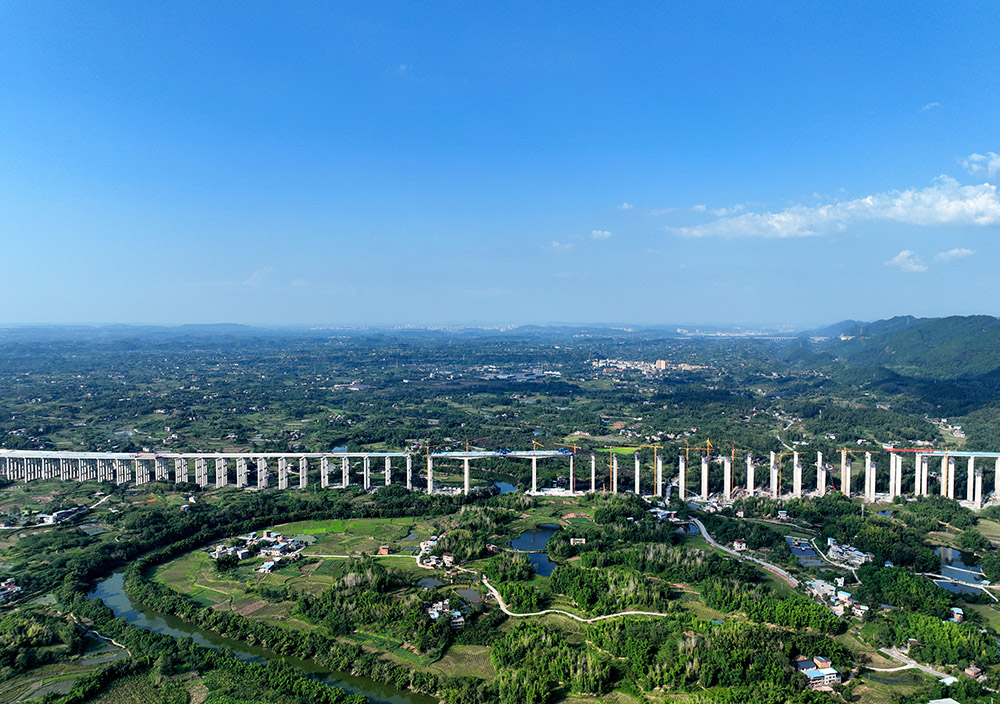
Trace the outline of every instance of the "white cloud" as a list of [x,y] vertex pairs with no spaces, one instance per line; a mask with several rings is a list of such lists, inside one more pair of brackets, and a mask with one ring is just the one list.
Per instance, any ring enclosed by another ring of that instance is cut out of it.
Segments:
[[645,212],[649,215],[654,216],[659,216],[671,213],[676,211],[677,209],[673,207],[666,207],[664,208],[653,209],[649,209]]
[[274,272],[274,267],[266,266],[254,271],[248,278],[243,281],[243,285],[250,286],[256,286],[264,284],[271,277]]
[[560,253],[565,252],[569,250],[573,247],[572,243],[561,243],[558,241],[554,240],[548,245],[547,249],[553,252]]
[[629,211],[627,210],[633,210],[635,206],[628,202],[624,202],[616,207],[617,209]]
[[924,105],[921,109],[921,111],[926,111],[930,110],[934,108],[940,107],[941,103],[934,101],[936,102],[931,102]]
[[975,251],[967,248],[955,248],[950,250],[941,252],[935,255],[935,260],[943,262],[966,257],[973,255]]
[[912,250],[902,250],[899,254],[886,262],[885,265],[898,267],[902,272],[917,273],[927,271],[928,267]]
[[612,236],[612,232],[605,230],[600,230],[596,229],[591,231],[591,237],[594,239],[607,239]]
[[696,204],[691,207],[691,210],[697,212],[704,212],[707,210],[707,206],[703,204]]
[[975,176],[985,176],[986,178],[995,179],[1000,173],[1000,154],[993,152],[988,152],[984,154],[973,153],[961,161],[962,166],[971,174]]
[[1000,202],[996,186],[988,183],[962,186],[956,179],[942,175],[926,188],[884,192],[860,198],[817,205],[794,205],[777,212],[750,212],[723,217],[711,222],[690,227],[672,227],[667,230],[683,236],[757,237],[774,238],[820,236],[846,230],[849,225],[862,222],[887,221],[925,226],[934,225],[1000,225]]
[[721,208],[713,210],[712,214],[717,217],[727,217],[745,211],[747,206],[744,204],[736,204],[728,208]]

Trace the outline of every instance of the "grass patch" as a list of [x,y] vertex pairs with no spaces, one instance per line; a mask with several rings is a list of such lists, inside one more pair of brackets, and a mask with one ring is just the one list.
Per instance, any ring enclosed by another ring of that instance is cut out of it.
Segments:
[[436,670],[447,676],[472,676],[481,678],[489,681],[495,677],[496,673],[490,658],[490,648],[486,646],[466,645],[453,645],[441,659],[434,664],[432,669]]

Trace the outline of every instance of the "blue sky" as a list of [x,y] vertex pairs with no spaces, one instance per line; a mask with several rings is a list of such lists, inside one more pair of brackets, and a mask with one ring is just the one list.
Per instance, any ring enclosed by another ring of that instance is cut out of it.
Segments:
[[995,50],[1000,11],[991,3],[629,3],[200,3],[0,2],[0,232],[4,253],[0,322],[92,322],[304,324],[492,324],[566,322],[814,324],[897,315],[999,314],[1000,79]]

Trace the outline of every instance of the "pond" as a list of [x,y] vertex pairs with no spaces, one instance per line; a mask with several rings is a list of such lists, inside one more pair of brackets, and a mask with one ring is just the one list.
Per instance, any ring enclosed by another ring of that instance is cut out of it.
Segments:
[[234,656],[244,661],[260,663],[279,660],[303,672],[348,692],[364,694],[373,704],[433,704],[433,698],[404,691],[366,678],[325,669],[314,662],[292,657],[278,655],[267,650],[235,639],[224,637],[213,631],[199,628],[170,614],[161,614],[140,604],[133,604],[125,592],[123,586],[123,572],[118,571],[99,583],[88,596],[101,599],[114,613],[116,617],[123,618],[132,625],[154,632],[166,634],[175,638],[190,637],[198,644],[216,650],[228,647]]
[[443,585],[444,583],[443,581],[435,577],[426,577],[418,580],[417,585],[421,587],[426,590],[431,590]]
[[[937,547],[934,552],[941,558],[940,575],[973,584],[983,581],[983,575],[981,566],[967,564],[963,558],[963,554],[959,550],[948,547]],[[975,588],[940,580],[935,583],[951,592],[969,594],[975,594],[981,591]]]
[[455,591],[460,597],[470,604],[479,603],[483,601],[482,593],[479,590],[470,588],[457,588]]
[[497,481],[493,483],[499,488],[501,494],[508,493],[512,493],[516,491],[516,487],[510,483],[502,482]]
[[557,525],[551,524],[541,524],[535,529],[524,531],[514,541],[509,541],[509,545],[515,549],[527,553],[533,569],[539,576],[550,576],[557,566],[555,562],[551,561],[545,551],[548,540],[561,528]]

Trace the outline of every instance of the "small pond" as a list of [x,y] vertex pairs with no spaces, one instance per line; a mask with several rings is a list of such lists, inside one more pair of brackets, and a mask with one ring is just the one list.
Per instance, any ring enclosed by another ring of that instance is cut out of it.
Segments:
[[443,581],[435,577],[426,577],[418,580],[417,585],[421,587],[426,590],[431,590],[443,585],[444,583]]
[[550,560],[545,551],[548,540],[561,528],[557,525],[551,524],[541,524],[537,528],[522,532],[517,539],[509,542],[510,547],[520,551],[527,552],[531,565],[535,572],[541,576],[550,576],[556,567],[556,563]]
[[493,483],[499,488],[501,494],[508,493],[512,493],[516,491],[516,487],[510,483],[497,481]]

